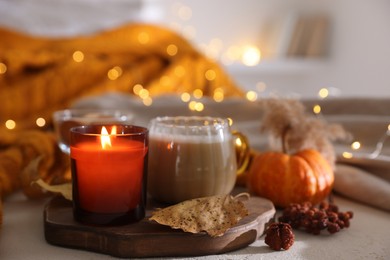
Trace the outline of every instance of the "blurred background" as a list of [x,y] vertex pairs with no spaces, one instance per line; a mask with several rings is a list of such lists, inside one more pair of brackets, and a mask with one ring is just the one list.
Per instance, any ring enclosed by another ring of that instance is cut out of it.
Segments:
[[277,95],[307,97],[328,96],[377,97],[390,96],[390,0],[384,0],[253,0],[179,0],[11,0],[0,0],[0,25],[39,35],[68,36],[90,33],[130,22],[145,22],[158,24],[175,30],[184,36],[206,55],[218,61],[240,86],[246,91],[253,91],[262,96]]

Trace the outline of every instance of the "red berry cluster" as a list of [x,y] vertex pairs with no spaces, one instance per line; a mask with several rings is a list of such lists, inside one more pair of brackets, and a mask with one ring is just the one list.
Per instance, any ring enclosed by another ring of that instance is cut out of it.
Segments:
[[301,228],[305,230],[309,233],[317,235],[323,230],[327,229],[329,233],[334,234],[342,229],[350,226],[350,220],[353,216],[353,212],[349,211],[345,212],[340,212],[337,205],[331,203],[323,202],[317,207],[313,206],[309,201],[304,203],[294,203],[287,207],[283,210],[283,214],[279,217],[278,221],[290,224],[292,228],[296,229]]

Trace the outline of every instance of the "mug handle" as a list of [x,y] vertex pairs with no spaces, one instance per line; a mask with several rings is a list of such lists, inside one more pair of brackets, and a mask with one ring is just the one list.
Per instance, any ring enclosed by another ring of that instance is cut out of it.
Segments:
[[235,130],[236,131],[232,131],[232,135],[235,137],[234,142],[236,156],[237,164],[237,175],[238,177],[244,174],[244,173],[247,169],[249,165],[250,159],[250,149],[249,142],[246,136],[240,132]]

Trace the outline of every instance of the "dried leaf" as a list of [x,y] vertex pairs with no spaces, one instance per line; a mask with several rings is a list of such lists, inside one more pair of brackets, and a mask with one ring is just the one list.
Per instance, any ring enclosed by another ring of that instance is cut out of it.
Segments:
[[38,180],[34,182],[44,189],[50,192],[56,193],[60,193],[64,198],[68,200],[72,200],[72,183],[67,183],[56,185],[52,185],[48,184],[41,179],[38,179]]
[[204,231],[208,233],[212,237],[222,236],[228,229],[236,225],[240,219],[249,214],[248,210],[240,199],[242,197],[249,198],[249,193],[242,193],[234,197],[230,195],[214,196],[199,198],[185,201],[172,206],[155,211],[149,219],[149,220],[153,220],[160,224],[169,226],[175,229],[181,229],[186,232],[197,233]]
[[43,155],[40,155],[30,161],[23,170],[20,175],[21,185],[23,192],[27,197],[32,198],[39,198],[45,196],[44,192],[38,187],[34,185],[31,185],[33,182],[41,178],[42,178],[41,173],[39,169],[41,163],[43,159]]

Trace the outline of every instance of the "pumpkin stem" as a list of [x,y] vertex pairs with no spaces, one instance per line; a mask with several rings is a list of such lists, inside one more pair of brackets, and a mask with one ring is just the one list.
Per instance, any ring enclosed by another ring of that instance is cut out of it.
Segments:
[[333,191],[331,191],[328,196],[328,202],[330,203],[334,203]]
[[291,128],[291,125],[289,124],[287,124],[284,128],[282,132],[281,139],[282,145],[282,149],[283,153],[286,153],[287,155],[288,149],[288,144],[287,139],[286,137]]

